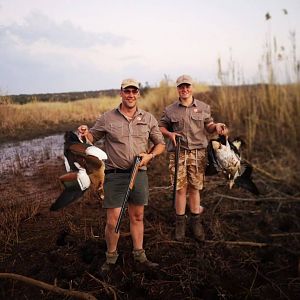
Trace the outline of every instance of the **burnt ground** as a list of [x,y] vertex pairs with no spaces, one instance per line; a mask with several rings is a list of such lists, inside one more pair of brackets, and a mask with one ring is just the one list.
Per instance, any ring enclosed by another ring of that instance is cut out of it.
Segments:
[[[1,227],[0,272],[19,274],[64,288],[88,293],[99,299],[300,299],[300,196],[295,191],[258,173],[254,173],[254,180],[262,193],[258,197],[236,187],[229,190],[223,177],[217,176],[207,177],[206,186],[202,194],[202,204],[205,208],[203,223],[206,234],[206,241],[202,243],[195,241],[188,230],[185,242],[174,241],[174,213],[172,207],[172,193],[168,180],[166,156],[161,156],[154,161],[149,170],[150,186],[150,202],[145,211],[145,239],[144,246],[150,259],[161,264],[158,271],[139,272],[135,268],[131,254],[132,246],[130,237],[127,216],[123,219],[121,227],[122,234],[119,243],[120,255],[116,269],[107,277],[101,277],[100,266],[104,262],[106,248],[104,238],[105,212],[101,207],[101,199],[92,191],[87,192],[82,200],[75,202],[60,212],[49,212],[49,206],[61,192],[57,177],[64,173],[62,160],[42,162],[32,174],[21,173],[2,177],[0,186],[1,198]],[[75,299],[15,280],[0,278],[0,299]]]

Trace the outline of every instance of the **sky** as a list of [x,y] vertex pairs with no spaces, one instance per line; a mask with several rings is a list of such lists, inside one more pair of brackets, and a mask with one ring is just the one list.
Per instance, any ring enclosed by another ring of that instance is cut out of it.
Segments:
[[[190,74],[198,83],[215,84],[219,83],[218,61],[221,60],[223,79],[230,83],[253,83],[259,81],[263,73],[259,65],[264,66],[267,49],[272,49],[279,80],[294,80],[293,67],[299,59],[300,39],[300,0],[294,0],[172,0],[40,0],[0,0],[0,95],[102,90],[119,88],[123,78],[137,78],[143,85],[158,86],[161,80],[166,79],[173,81],[182,74]],[[266,18],[267,12],[272,18]]]

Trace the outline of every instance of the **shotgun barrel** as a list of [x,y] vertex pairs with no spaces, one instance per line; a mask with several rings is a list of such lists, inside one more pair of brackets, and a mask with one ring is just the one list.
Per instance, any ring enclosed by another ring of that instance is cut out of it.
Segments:
[[176,192],[177,186],[178,172],[179,160],[180,148],[181,140],[181,136],[176,136],[176,140],[175,155],[175,170],[174,174],[173,191],[173,207],[175,207],[176,201]]
[[140,156],[136,156],[134,160],[134,163],[131,171],[129,184],[125,195],[122,204],[121,209],[117,222],[115,229],[115,233],[118,233],[119,231],[120,226],[125,210],[126,206],[130,193],[133,188],[138,171],[141,160],[141,158]]

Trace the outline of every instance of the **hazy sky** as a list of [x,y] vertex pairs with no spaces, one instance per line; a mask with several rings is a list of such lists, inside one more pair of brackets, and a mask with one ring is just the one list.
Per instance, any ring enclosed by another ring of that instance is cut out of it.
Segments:
[[[299,0],[160,0],[35,0],[0,0],[0,94],[37,93],[79,91],[119,88],[122,78],[132,77],[155,86],[166,76],[172,80],[184,73],[192,75],[197,81],[207,83],[217,83],[218,59],[220,57],[225,71],[231,58],[234,63],[235,74],[240,73],[248,84],[259,80],[259,66],[266,51],[266,42],[276,37],[277,56],[281,57],[278,66],[281,74],[286,73],[287,63],[292,64],[293,57],[291,32],[296,32],[296,58],[299,59],[300,7]],[[266,20],[265,14],[270,13],[271,19]]]

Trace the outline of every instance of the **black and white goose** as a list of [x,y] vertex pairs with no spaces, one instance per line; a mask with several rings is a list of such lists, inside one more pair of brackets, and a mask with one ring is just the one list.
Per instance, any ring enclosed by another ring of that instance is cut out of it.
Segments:
[[65,165],[67,173],[59,177],[59,179],[64,189],[60,195],[52,205],[51,204],[50,211],[55,211],[60,209],[80,198],[91,185],[97,190],[102,188],[104,180],[104,174],[105,166],[103,160],[107,159],[107,156],[105,152],[97,147],[79,138],[79,137],[74,131],[67,131],[64,136],[65,141],[64,144],[64,155]]
[[249,191],[254,194],[258,196],[259,192],[256,186],[251,177],[253,168],[249,163],[243,162],[241,157],[240,148],[244,143],[241,139],[237,138],[232,141],[233,142],[229,141],[227,136],[220,136],[216,139],[209,140],[208,151],[208,165],[206,169],[206,175],[212,175],[217,173],[222,172],[229,181],[229,188],[231,189],[234,184]]

